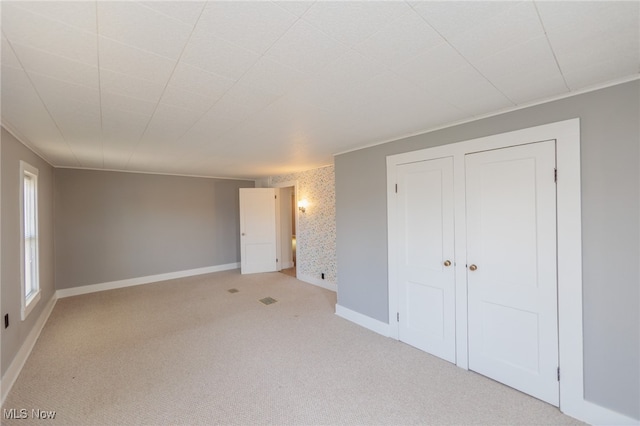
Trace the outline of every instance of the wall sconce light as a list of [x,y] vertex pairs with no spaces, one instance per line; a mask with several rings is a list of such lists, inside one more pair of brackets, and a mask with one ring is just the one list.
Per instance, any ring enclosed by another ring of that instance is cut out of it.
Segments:
[[298,208],[300,212],[305,213],[307,208],[309,204],[307,200],[305,199],[298,201]]

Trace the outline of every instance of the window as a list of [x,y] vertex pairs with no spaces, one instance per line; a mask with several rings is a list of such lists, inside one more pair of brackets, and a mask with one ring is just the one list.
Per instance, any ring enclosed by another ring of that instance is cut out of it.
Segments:
[[39,274],[38,237],[38,208],[37,204],[38,196],[38,170],[27,163],[20,161],[21,181],[20,202],[21,260],[22,296],[22,304],[21,315],[23,321],[28,315],[40,299]]

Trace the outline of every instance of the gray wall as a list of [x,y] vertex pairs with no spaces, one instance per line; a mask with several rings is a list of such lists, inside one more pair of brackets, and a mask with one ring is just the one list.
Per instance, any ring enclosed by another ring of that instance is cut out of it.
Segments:
[[[1,165],[1,201],[1,283],[0,290],[2,315],[9,313],[10,325],[7,329],[2,328],[1,339],[0,369],[3,376],[45,307],[53,296],[55,291],[54,278],[53,203],[53,168],[47,163],[28,149],[2,128],[0,145]],[[41,299],[25,321],[21,321],[20,238],[19,189],[21,184],[20,167],[20,160],[25,161],[38,169],[38,208],[40,279]]]
[[388,323],[386,180],[386,156],[579,117],[581,121],[583,279],[585,399],[636,419],[640,419],[640,305],[639,283],[640,197],[640,135],[638,123],[640,119],[640,81],[624,84],[385,144],[337,156],[335,160],[338,279],[338,303],[347,308],[383,322]]
[[55,169],[55,224],[56,240],[55,265],[56,287],[60,289],[239,262],[240,258],[239,231],[239,187],[254,187],[254,181],[246,181],[71,169]]

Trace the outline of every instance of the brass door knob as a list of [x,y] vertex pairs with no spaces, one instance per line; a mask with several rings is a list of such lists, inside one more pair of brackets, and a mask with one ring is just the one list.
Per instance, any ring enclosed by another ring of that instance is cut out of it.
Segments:
[[444,266],[447,267],[451,266],[451,261],[447,260],[444,262]]
[[473,271],[477,270],[477,266],[474,264],[473,264],[469,266],[469,268],[472,272]]

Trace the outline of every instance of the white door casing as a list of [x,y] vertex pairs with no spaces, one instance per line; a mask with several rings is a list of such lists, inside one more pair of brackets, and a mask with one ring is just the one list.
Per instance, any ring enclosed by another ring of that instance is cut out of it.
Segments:
[[[285,238],[285,233],[282,228],[284,225],[283,215],[290,214],[283,210],[283,205],[290,205],[287,203],[283,203],[280,191],[284,189],[289,191],[293,194],[292,199],[293,207],[292,205],[293,214],[291,219],[295,224],[295,229],[298,229],[298,221],[299,211],[295,202],[298,198],[298,180],[273,183],[269,183],[271,188],[274,188],[280,199],[281,203],[277,203],[276,216],[277,229],[276,232],[278,257],[280,261],[277,270],[294,266],[292,248],[286,249],[284,245],[291,244],[290,237],[294,237],[291,232],[286,232],[287,236]],[[298,263],[300,258],[300,253],[297,253]],[[287,226],[290,225],[287,217]]]
[[293,205],[293,187],[281,187],[276,189],[278,196],[277,222],[278,242],[279,247],[277,251],[279,260],[278,265],[278,270],[286,269],[293,267],[292,238],[292,224],[294,215],[292,207]]
[[243,274],[277,271],[276,239],[276,190],[272,188],[240,188],[240,194],[241,272]]
[[470,154],[465,159],[466,195],[469,368],[556,406],[560,403],[557,377],[558,348],[556,253],[555,140]]
[[580,157],[580,118],[567,120],[404,153],[387,156],[387,194],[388,240],[389,320],[387,328],[378,327],[384,334],[397,339],[398,331],[394,316],[398,309],[398,288],[395,249],[398,245],[396,225],[397,220],[396,203],[390,201],[394,199],[396,179],[395,169],[397,165],[451,156],[454,160],[455,238],[456,262],[455,266],[456,330],[456,366],[468,369],[467,318],[466,242],[465,191],[465,156],[470,153],[556,139],[556,162],[558,171],[557,192],[557,251],[559,356],[560,374],[560,409],[566,414],[593,424],[631,424],[628,418],[584,399],[584,388],[582,278],[581,174]]
[[397,320],[399,340],[451,362],[455,362],[455,311],[454,266],[453,158],[445,158],[399,165],[396,170],[398,184],[396,193],[398,242],[396,253],[398,269],[398,307]]

